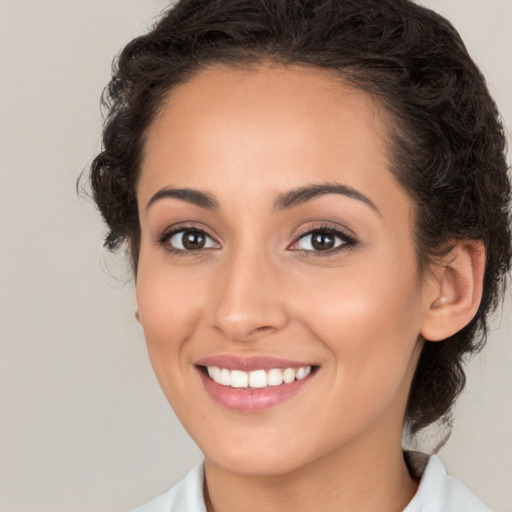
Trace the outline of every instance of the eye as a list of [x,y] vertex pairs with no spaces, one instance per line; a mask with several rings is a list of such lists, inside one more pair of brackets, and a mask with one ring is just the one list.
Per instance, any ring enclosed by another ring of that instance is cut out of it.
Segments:
[[160,244],[164,246],[166,250],[172,253],[179,253],[182,255],[187,252],[195,252],[207,249],[218,247],[218,244],[202,230],[194,228],[184,228],[179,230],[175,230],[169,233],[164,234],[159,241]]
[[300,236],[291,248],[303,254],[310,254],[316,252],[331,253],[350,248],[356,244],[356,240],[351,236],[341,230],[328,226],[314,229]]

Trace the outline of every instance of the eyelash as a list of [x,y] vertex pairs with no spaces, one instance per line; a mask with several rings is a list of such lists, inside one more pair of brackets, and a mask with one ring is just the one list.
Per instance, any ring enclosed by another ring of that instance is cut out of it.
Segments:
[[204,236],[213,240],[204,230],[197,228],[193,226],[181,226],[169,232],[165,232],[158,238],[157,243],[162,246],[167,253],[177,256],[182,257],[197,256],[197,254],[209,249],[189,250],[175,249],[168,243],[171,238],[175,235],[179,233],[183,233],[190,232],[204,235]]
[[300,249],[296,251],[302,256],[307,257],[316,257],[329,256],[336,253],[350,250],[357,244],[357,240],[352,236],[341,229],[326,225],[320,225],[299,233],[292,245],[294,245],[307,236],[317,233],[328,234],[340,239],[342,243],[338,246],[324,251],[316,251]]
[[[292,244],[294,245],[307,236],[317,233],[328,234],[340,239],[342,242],[339,246],[323,251],[306,250],[300,249],[296,250],[302,257],[320,257],[352,249],[358,243],[356,239],[344,231],[327,225],[322,225],[309,229],[300,233]],[[191,232],[201,234],[213,240],[204,230],[191,226],[182,226],[169,232],[165,232],[157,239],[157,243],[160,245],[170,254],[182,257],[197,256],[197,253],[205,251],[209,249],[188,250],[176,249],[169,245],[169,240],[175,235],[179,233]]]

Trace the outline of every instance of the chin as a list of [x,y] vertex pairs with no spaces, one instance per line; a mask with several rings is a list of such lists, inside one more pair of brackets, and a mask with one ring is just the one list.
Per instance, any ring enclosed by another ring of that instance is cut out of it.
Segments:
[[247,477],[273,477],[288,474],[299,469],[315,458],[313,454],[320,450],[305,450],[303,443],[298,442],[297,436],[273,436],[267,432],[256,432],[236,442],[236,435],[231,435],[227,438],[213,443],[211,438],[205,443],[198,442],[208,462],[231,473]]
[[295,456],[291,456],[287,457],[282,455],[255,453],[246,453],[242,456],[237,455],[223,454],[215,458],[206,457],[206,461],[226,471],[244,477],[258,478],[273,477],[289,474],[303,466],[303,462],[298,460]]

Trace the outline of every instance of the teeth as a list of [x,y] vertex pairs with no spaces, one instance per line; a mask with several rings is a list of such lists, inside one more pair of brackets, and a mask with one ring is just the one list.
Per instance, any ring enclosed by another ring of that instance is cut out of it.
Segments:
[[263,370],[258,370],[250,372],[249,377],[249,387],[254,388],[262,388],[267,387],[268,383],[267,382],[267,373]]
[[290,383],[294,381],[295,380],[296,372],[293,368],[288,368],[284,370],[283,375],[283,381],[286,383]]
[[305,378],[311,371],[311,367],[302,367],[297,370],[296,377],[299,380]]
[[216,367],[207,367],[207,372],[211,379],[219,384],[236,388],[264,388],[268,386],[275,386],[290,383],[294,381],[303,379],[311,373],[312,367],[307,365],[306,367],[294,368],[262,370],[255,370],[250,372],[246,372],[241,370],[233,370],[223,369]]
[[268,385],[273,386],[279,385],[283,383],[283,378],[282,371],[279,369],[272,369],[268,371],[267,377],[267,381]]
[[[231,387],[239,388],[243,388],[248,387],[249,376],[246,372],[237,370],[232,370],[231,373]],[[229,372],[228,370],[222,370],[224,373],[224,371]]]
[[219,383],[226,386],[230,386],[231,384],[231,373],[230,371],[226,369],[222,369],[221,372],[220,378],[220,382]]
[[213,375],[210,375],[213,380],[218,383],[221,383],[221,370],[217,367],[208,367],[209,370],[211,370],[211,374]]

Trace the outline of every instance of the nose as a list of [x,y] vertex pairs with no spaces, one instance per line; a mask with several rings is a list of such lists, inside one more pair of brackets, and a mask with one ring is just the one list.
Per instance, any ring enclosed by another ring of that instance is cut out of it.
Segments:
[[279,286],[280,278],[279,271],[267,255],[253,253],[249,253],[234,255],[230,260],[225,262],[216,279],[217,289],[216,300],[213,306],[213,317],[212,324],[214,328],[232,341],[241,342],[255,340],[282,329],[288,321],[284,302],[283,289]]

